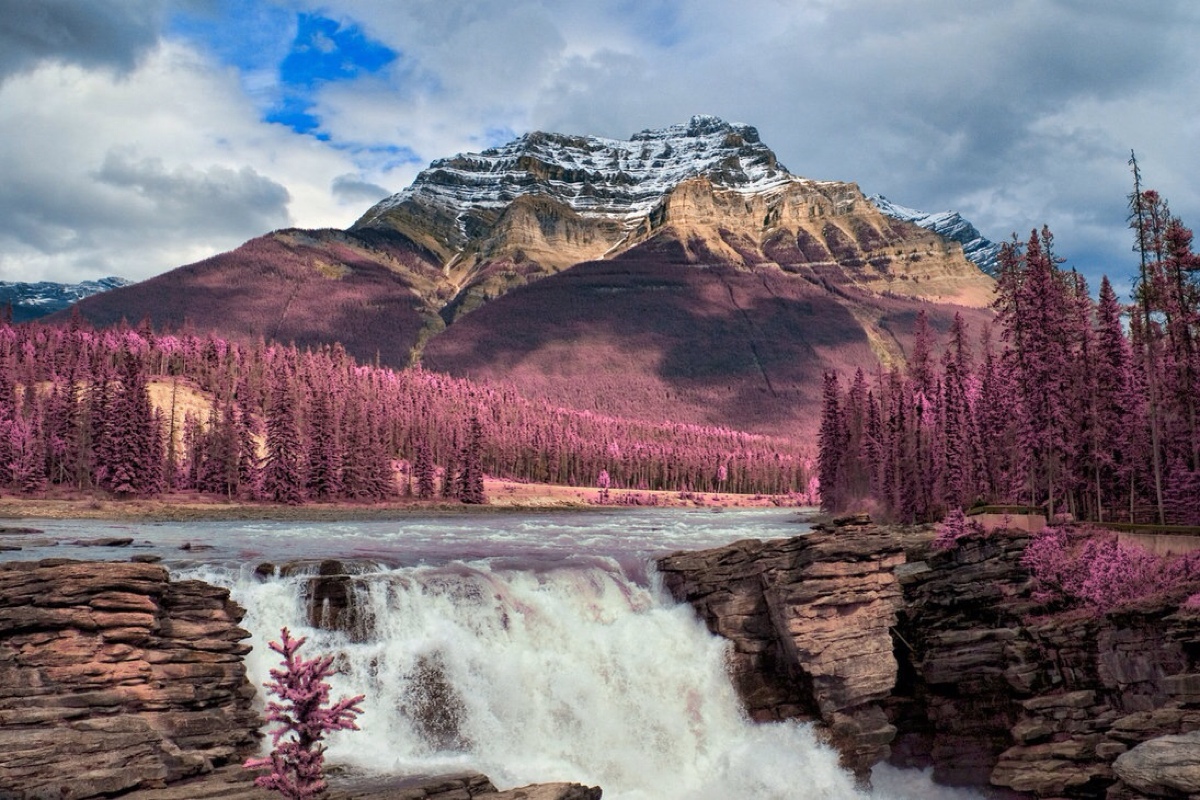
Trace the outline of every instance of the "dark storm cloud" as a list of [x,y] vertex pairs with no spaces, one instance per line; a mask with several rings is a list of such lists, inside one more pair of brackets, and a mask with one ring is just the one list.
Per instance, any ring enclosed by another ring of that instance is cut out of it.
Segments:
[[110,68],[123,73],[131,70],[142,55],[156,44],[163,17],[163,1],[157,0],[0,0],[0,80],[49,60],[89,67]]

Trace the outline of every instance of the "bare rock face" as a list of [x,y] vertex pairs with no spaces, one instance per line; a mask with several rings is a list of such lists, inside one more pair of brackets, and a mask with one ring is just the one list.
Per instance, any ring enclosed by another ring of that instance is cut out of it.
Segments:
[[1200,766],[1200,613],[1179,609],[1180,598],[1161,599],[1096,617],[1080,613],[1049,615],[1032,599],[1029,575],[1019,563],[1030,536],[1022,531],[1005,531],[966,541],[948,552],[930,550],[931,530],[874,527],[862,517],[847,517],[837,527],[786,541],[749,541],[714,550],[670,556],[659,563],[673,596],[692,604],[711,630],[731,640],[731,672],[747,710],[756,719],[807,717],[823,723],[847,765],[860,773],[884,758],[902,767],[932,767],[935,781],[949,785],[990,786],[1018,797],[1132,799],[1200,796]]
[[1137,790],[1156,797],[1193,796],[1200,794],[1200,731],[1186,734],[1164,736],[1149,740],[1120,755],[1113,764],[1114,770],[1124,783]]
[[887,756],[895,732],[880,704],[896,684],[898,666],[890,633],[902,595],[893,569],[905,559],[901,545],[872,525],[852,525],[781,542],[744,541],[723,549],[666,557],[658,563],[673,596],[691,603],[713,631],[732,640],[731,667],[735,683],[752,716],[758,720],[804,718],[823,721],[846,766],[861,774]]
[[239,759],[257,744],[254,732],[262,722],[250,706],[254,693],[242,663],[248,633],[238,626],[244,612],[222,590],[197,581],[171,582],[164,568],[140,563],[82,562],[55,560],[0,565],[0,796],[14,800],[49,797],[71,800],[114,794],[138,787],[160,786]]

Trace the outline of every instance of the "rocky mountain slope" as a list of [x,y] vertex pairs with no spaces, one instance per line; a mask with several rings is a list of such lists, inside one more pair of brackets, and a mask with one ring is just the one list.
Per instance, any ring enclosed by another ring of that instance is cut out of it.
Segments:
[[11,306],[13,322],[24,322],[39,318],[67,308],[82,299],[105,291],[130,285],[130,281],[117,277],[108,277],[97,280],[70,284],[51,282],[16,282],[0,281],[0,306]]
[[965,256],[991,277],[998,277],[998,261],[1001,245],[986,238],[973,225],[958,212],[948,211],[931,213],[916,210],[892,202],[881,195],[872,195],[869,199],[887,216],[915,224],[961,244]]
[[354,356],[400,366],[421,358],[427,366],[459,375],[511,381],[526,392],[589,410],[741,427],[775,434],[814,426],[820,371],[902,360],[916,313],[925,308],[936,329],[946,330],[956,309],[982,325],[994,281],[964,257],[960,244],[917,225],[885,215],[851,183],[809,180],[788,173],[752,127],[697,116],[685,124],[635,134],[628,141],[535,132],[495,149],[434,161],[408,189],[377,204],[347,231],[276,231],[239,249],[79,303],[82,314],[100,325],[150,316],[158,325],[219,330],[224,336],[291,339],[302,345],[340,340]]

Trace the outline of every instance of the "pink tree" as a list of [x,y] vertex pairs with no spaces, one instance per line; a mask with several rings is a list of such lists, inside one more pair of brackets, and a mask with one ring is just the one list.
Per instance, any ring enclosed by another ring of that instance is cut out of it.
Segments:
[[307,800],[320,796],[327,787],[323,774],[325,746],[322,741],[327,733],[342,730],[359,730],[355,720],[361,712],[362,695],[341,699],[330,705],[329,698],[330,686],[325,680],[332,672],[332,657],[327,656],[306,660],[296,655],[306,638],[292,639],[286,626],[281,632],[281,641],[268,643],[271,649],[283,656],[283,668],[270,670],[271,680],[264,685],[278,700],[267,703],[267,720],[280,725],[271,732],[274,749],[268,757],[248,759],[243,766],[248,769],[270,768],[272,772],[254,779],[257,786],[278,792],[290,800]]

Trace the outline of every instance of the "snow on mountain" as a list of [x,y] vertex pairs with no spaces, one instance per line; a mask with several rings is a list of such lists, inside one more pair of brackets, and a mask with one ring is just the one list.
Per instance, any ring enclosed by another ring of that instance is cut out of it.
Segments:
[[113,289],[130,285],[131,281],[118,277],[107,277],[97,280],[91,280],[73,284],[50,282],[14,282],[0,281],[0,305],[12,305],[14,322],[22,322],[45,316],[65,308],[84,298]]
[[887,216],[910,222],[958,242],[962,245],[965,256],[986,273],[994,277],[998,275],[997,259],[1002,246],[986,238],[967,220],[959,212],[949,211],[930,213],[917,210],[897,204],[880,195],[875,195],[868,198]]
[[378,203],[355,226],[364,227],[405,203],[413,203],[457,219],[462,236],[469,238],[465,213],[482,209],[505,209],[518,195],[540,194],[562,202],[579,214],[634,224],[647,215],[670,190],[686,179],[703,176],[722,188],[748,193],[763,192],[801,179],[790,174],[751,126],[727,122],[715,117],[699,114],[686,123],[634,134],[629,140],[532,132],[500,147],[437,160],[421,172],[409,188]]

